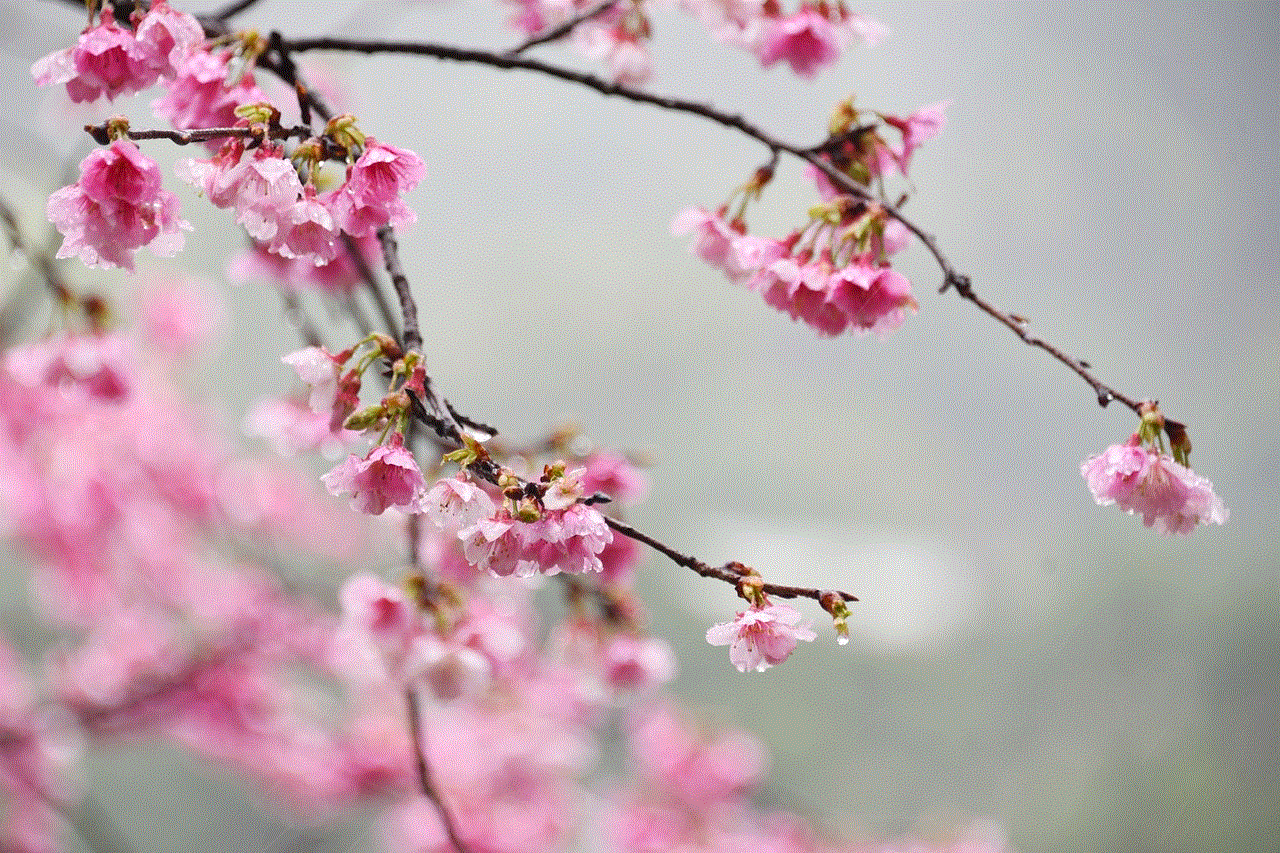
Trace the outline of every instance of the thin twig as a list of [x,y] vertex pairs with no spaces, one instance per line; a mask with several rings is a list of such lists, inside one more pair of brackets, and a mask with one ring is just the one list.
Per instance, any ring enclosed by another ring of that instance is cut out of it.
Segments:
[[[616,532],[642,543],[666,556],[678,565],[689,569],[702,576],[737,585],[746,575],[740,564],[730,563],[720,567],[711,566],[697,559],[679,552],[630,525],[609,516],[603,516],[606,524]],[[819,601],[826,590],[770,583],[763,583],[760,587],[766,594],[781,598],[808,598]],[[837,591],[837,595],[847,602],[860,601],[857,597],[847,592]]]
[[0,222],[13,249],[22,254],[37,272],[42,281],[50,288],[58,305],[66,307],[74,301],[74,295],[55,264],[47,252],[33,249],[28,245],[15,213],[5,199],[0,199]]
[[576,26],[609,10],[621,0],[602,0],[593,6],[586,8],[562,23],[542,33],[533,36],[524,42],[505,53],[510,56],[516,56],[533,47],[538,45],[555,41],[569,34]]
[[405,693],[410,734],[415,760],[415,766],[419,785],[425,797],[435,806],[446,835],[458,853],[468,853],[468,848],[461,840],[450,814],[431,778],[425,754],[419,702],[415,689],[408,687]]
[[223,21],[244,11],[256,4],[259,0],[235,0],[235,2],[230,3],[223,9],[208,13],[209,17],[215,18]]
[[[165,139],[181,146],[223,138],[240,137],[247,139],[259,140],[263,138],[278,139],[307,139],[313,135],[311,129],[301,125],[287,128],[282,126],[266,127],[259,125],[254,127],[245,126],[239,127],[209,128],[180,131],[160,129],[128,130],[124,132],[129,139],[136,140]],[[84,130],[88,133],[100,144],[107,145],[111,140],[108,129],[108,122],[97,125],[85,125]]]

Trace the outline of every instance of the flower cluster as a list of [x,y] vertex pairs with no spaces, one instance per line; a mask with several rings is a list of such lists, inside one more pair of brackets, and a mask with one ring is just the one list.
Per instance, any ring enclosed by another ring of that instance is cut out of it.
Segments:
[[757,57],[764,68],[785,61],[797,75],[812,79],[819,70],[836,62],[849,43],[856,38],[870,46],[878,44],[888,32],[881,24],[865,16],[850,12],[843,5],[824,2],[804,2],[793,12],[785,13],[776,0],[684,0],[683,5],[690,9],[720,41],[743,48]]
[[725,209],[713,213],[701,208],[688,208],[676,217],[671,228],[676,234],[694,233],[693,250],[735,282],[761,294],[766,303],[815,328],[820,334],[834,336],[846,331],[886,333],[902,324],[907,311],[917,308],[907,279],[889,267],[886,256],[903,248],[910,238],[905,229],[876,209],[851,207],[838,199],[816,215],[809,225],[780,241],[748,234],[741,220],[725,221]]
[[116,23],[110,5],[103,5],[98,25],[87,28],[80,36],[75,46],[45,56],[33,65],[32,73],[39,85],[65,85],[69,96],[74,102],[90,102],[104,96],[110,100],[147,89],[162,78],[174,79],[190,55],[204,42],[204,31],[194,16],[171,9],[166,0],[156,0],[144,14],[140,9],[135,11],[135,29],[131,30]]
[[439,481],[428,494],[428,518],[442,531],[455,532],[468,563],[495,576],[525,577],[540,574],[601,572],[603,568],[601,554],[614,538],[603,517],[597,509],[582,503],[581,470],[566,473],[563,466],[548,466],[541,481],[530,491],[519,485],[510,486],[500,506],[488,494],[462,476]]
[[410,151],[383,144],[370,137],[363,139],[362,149],[347,170],[346,179],[335,189],[320,193],[312,182],[303,183],[294,164],[280,146],[263,145],[245,157],[245,144],[237,137],[226,142],[215,156],[208,160],[187,159],[177,165],[178,176],[204,194],[215,206],[231,209],[248,234],[273,253],[287,259],[299,259],[317,266],[327,265],[339,258],[343,233],[356,238],[367,237],[381,227],[406,225],[416,221],[416,216],[400,197],[419,183],[425,170],[422,160]]
[[[882,25],[867,17],[847,10],[844,5],[825,2],[804,2],[793,12],[784,12],[776,0],[686,0],[681,4],[701,21],[718,41],[744,49],[757,57],[763,68],[785,61],[797,75],[811,79],[822,69],[836,63],[850,42],[857,38],[871,47],[879,43],[888,32]],[[651,76],[649,2],[620,2],[580,22],[572,29],[572,42],[587,57],[605,63],[615,83],[626,85],[644,84]],[[590,0],[509,0],[514,7],[510,20],[512,26],[532,37],[545,32],[596,5]]]
[[[780,240],[749,234],[742,213],[747,200],[758,195],[773,174],[765,168],[739,190],[743,203],[730,219],[728,204],[714,212],[698,207],[687,208],[675,217],[671,227],[674,234],[693,234],[693,250],[708,264],[721,270],[731,281],[761,294],[766,303],[815,328],[820,334],[834,336],[846,331],[886,333],[900,326],[908,312],[918,308],[907,279],[889,266],[889,256],[903,250],[910,242],[910,232],[867,192],[857,198],[835,187],[826,172],[813,167],[808,172],[824,202],[810,210],[808,223]],[[942,128],[946,103],[932,104],[905,118],[878,114],[876,124],[857,125],[861,114],[848,101],[840,106],[832,123],[834,135],[823,159],[832,169],[863,188],[893,168],[905,175],[913,152]],[[896,131],[897,140],[886,141],[881,130],[886,126]]]

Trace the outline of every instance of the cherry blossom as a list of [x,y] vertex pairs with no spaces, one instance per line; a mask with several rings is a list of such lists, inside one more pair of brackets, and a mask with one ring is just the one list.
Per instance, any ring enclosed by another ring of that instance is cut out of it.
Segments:
[[117,139],[108,147],[91,152],[80,164],[81,178],[74,184],[56,191],[50,196],[47,207],[48,218],[65,237],[57,256],[61,258],[77,256],[89,267],[122,267],[133,272],[133,251],[147,245],[156,256],[172,257],[183,247],[184,239],[179,229],[190,230],[190,225],[179,217],[177,197],[162,188],[159,167],[146,157],[129,140]]
[[421,159],[411,151],[380,143],[368,136],[363,152],[349,169],[347,178],[331,203],[334,218],[343,231],[355,237],[367,236],[386,225],[398,227],[416,222],[416,215],[404,202],[402,196],[417,186],[425,173],[425,167]]
[[845,33],[818,10],[809,6],[805,6],[789,16],[763,18],[756,46],[756,52],[762,66],[767,67],[784,60],[802,77],[813,78],[821,67],[832,64],[839,57],[845,41]]
[[370,515],[379,515],[389,508],[396,508],[411,514],[424,511],[427,488],[424,479],[412,454],[403,444],[403,435],[394,432],[389,443],[376,446],[363,459],[351,454],[347,459],[321,478],[329,492],[335,496],[350,493],[352,508]]
[[331,412],[337,399],[341,365],[325,348],[317,346],[310,346],[283,356],[280,360],[294,369],[298,376],[310,389],[309,404],[313,412],[327,414]]
[[108,4],[101,11],[100,23],[82,33],[75,46],[46,56],[33,65],[32,73],[39,85],[65,84],[69,97],[77,103],[93,101],[104,96],[111,100],[121,95],[139,92],[155,83],[160,73],[156,45],[151,42],[139,42],[132,31],[115,23],[111,8]]
[[926,141],[938,135],[946,123],[945,111],[953,101],[947,100],[925,106],[905,118],[899,118],[887,115],[882,116],[884,121],[902,132],[901,147],[894,152],[898,167],[903,175],[907,173],[910,159],[915,150]]
[[487,493],[461,473],[455,477],[441,479],[428,491],[424,511],[427,519],[439,529],[449,531],[457,531],[470,527],[485,518],[491,517],[497,508]]
[[738,241],[744,236],[740,223],[734,224],[725,221],[722,211],[714,213],[700,207],[690,207],[680,212],[671,223],[671,232],[679,235],[693,232],[694,238],[692,250],[708,264],[724,273],[732,281],[743,284],[759,267],[746,262],[737,248]]
[[[252,73],[246,72],[229,82],[229,62],[233,54],[227,50],[210,51],[206,46],[192,52],[178,68],[164,95],[152,102],[152,108],[156,115],[169,121],[175,128],[185,129],[235,126],[238,120],[234,110],[242,105],[266,102],[268,98],[255,83]],[[215,152],[223,145],[222,140],[211,140],[207,145]]]
[[784,661],[794,650],[799,640],[812,641],[816,636],[807,623],[800,626],[801,614],[787,605],[772,604],[762,607],[754,606],[745,611],[739,612],[733,621],[715,625],[707,631],[707,642],[713,645],[730,645],[730,661],[740,671],[763,671]]
[[187,58],[204,42],[204,31],[198,20],[190,14],[173,9],[166,0],[155,0],[136,28],[135,36],[139,44],[150,46],[153,58],[153,67],[160,76],[172,79]]
[[1198,524],[1224,524],[1229,514],[1224,503],[1214,492],[1210,482],[1169,457],[1144,447],[1137,432],[1125,444],[1111,446],[1102,453],[1087,460],[1081,465],[1081,472],[1099,505],[1116,504],[1127,513],[1143,515],[1144,524],[1166,534],[1188,534]]

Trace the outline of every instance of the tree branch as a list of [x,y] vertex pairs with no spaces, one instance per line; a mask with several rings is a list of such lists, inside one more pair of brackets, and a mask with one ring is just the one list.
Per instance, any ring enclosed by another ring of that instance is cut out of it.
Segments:
[[533,36],[524,42],[506,52],[507,56],[516,56],[533,47],[545,43],[555,41],[569,34],[576,26],[613,8],[620,0],[602,0],[593,6],[586,8],[562,23],[542,33]]
[[532,71],[587,87],[607,96],[614,96],[672,111],[691,114],[735,130],[763,144],[775,154],[785,152],[819,169],[840,188],[856,197],[875,203],[915,235],[932,255],[944,274],[940,293],[954,287],[958,295],[1007,327],[1028,345],[1041,349],[1076,373],[1092,387],[1101,406],[1115,400],[1139,414],[1139,401],[1107,385],[1092,374],[1088,363],[1029,333],[1024,323],[975,294],[968,276],[957,271],[940,249],[935,238],[888,201],[874,197],[867,188],[856,183],[820,156],[822,146],[804,148],[779,140],[742,117],[699,102],[657,95],[606,80],[600,77],[517,55],[421,42],[321,38],[282,40],[282,47],[292,51],[331,50],[369,54],[389,53],[422,56],[444,60],[479,64],[506,70]]

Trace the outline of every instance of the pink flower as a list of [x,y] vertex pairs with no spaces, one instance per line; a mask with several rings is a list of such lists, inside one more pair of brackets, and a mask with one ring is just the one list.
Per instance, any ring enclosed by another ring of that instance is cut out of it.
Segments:
[[490,496],[460,472],[456,477],[440,479],[427,494],[424,511],[429,521],[441,530],[458,531],[472,526],[481,520],[492,516],[496,509]]
[[[241,105],[265,102],[269,99],[255,84],[251,73],[244,73],[234,85],[228,85],[228,62],[231,55],[229,51],[210,52],[207,48],[200,48],[191,53],[177,70],[173,80],[167,85],[168,93],[152,102],[152,108],[156,115],[169,121],[175,128],[184,129],[234,126],[238,120],[234,110]],[[214,140],[207,144],[215,152],[222,144],[222,140]]]
[[917,304],[912,296],[909,280],[889,267],[871,267],[856,262],[832,273],[829,301],[840,309],[856,329],[862,332],[875,331],[883,334],[896,328],[902,324],[907,309],[915,310]]
[[138,92],[154,84],[159,75],[154,44],[137,41],[129,29],[118,26],[114,21],[110,5],[102,9],[100,24],[83,32],[74,47],[53,53],[37,61],[30,70],[39,85],[65,84],[69,96],[76,102],[92,102],[105,95],[109,99]]
[[193,15],[175,10],[164,0],[156,0],[138,25],[135,34],[138,43],[149,47],[153,57],[153,67],[158,75],[172,79],[185,61],[204,41],[204,31],[198,20]]
[[713,645],[730,645],[730,660],[739,671],[763,671],[785,660],[795,648],[798,640],[813,641],[816,636],[807,623],[799,626],[801,614],[787,605],[772,604],[764,607],[754,607],[739,613],[732,622],[716,624],[706,632],[707,642]]
[[399,433],[393,433],[390,443],[376,447],[362,460],[351,453],[347,459],[321,478],[329,492],[335,496],[350,492],[352,508],[370,515],[379,515],[391,506],[409,513],[419,513],[425,509],[426,484],[412,453],[403,446],[403,436]]
[[273,251],[287,258],[305,259],[317,266],[325,265],[336,259],[339,248],[339,231],[326,203],[317,197],[314,187],[308,183],[303,193],[287,210],[286,219],[280,223],[279,228],[269,247]]
[[416,187],[426,172],[422,159],[410,151],[379,143],[371,137],[367,137],[364,151],[350,169],[346,181],[333,200],[334,216],[342,230],[355,237],[367,236],[385,225],[400,226],[416,222],[416,215],[404,202],[401,196]]
[[1145,525],[1167,534],[1187,534],[1199,523],[1224,524],[1230,514],[1221,499],[1215,494],[1211,483],[1172,459],[1143,446],[1136,432],[1126,444],[1113,446],[1082,464],[1081,472],[1099,505],[1116,504],[1127,513],[1143,515]]
[[47,216],[65,237],[58,258],[78,256],[90,267],[121,267],[134,271],[133,251],[148,244],[155,255],[169,258],[182,248],[184,240],[178,229],[190,230],[190,225],[178,217],[177,197],[162,188],[159,167],[144,156],[132,142],[120,138],[107,148],[93,151],[80,164],[81,176],[77,183],[53,192],[47,206]]
[[278,244],[291,226],[293,211],[303,193],[303,188],[293,165],[279,149],[264,148],[255,152],[253,157],[241,163],[227,174],[224,180],[235,187],[234,207],[237,220],[254,239],[271,242],[270,250],[281,254]]
[[844,32],[813,7],[805,6],[793,14],[780,18],[765,18],[756,45],[756,52],[762,66],[767,67],[784,60],[790,64],[794,72],[806,78],[813,78],[819,69],[836,61],[839,57],[844,41]]
[[918,110],[904,119],[886,115],[882,117],[884,121],[896,128],[902,133],[901,150],[894,152],[900,171],[906,174],[910,158],[916,149],[924,142],[938,135],[946,122],[945,110],[953,101],[947,100],[928,105]]
[[694,235],[693,251],[707,263],[723,272],[735,283],[741,283],[756,271],[742,263],[735,249],[735,242],[743,236],[740,230],[724,219],[722,212],[713,213],[701,207],[689,207],[677,214],[671,225],[672,233],[678,235],[689,233]]
[[310,387],[309,404],[313,412],[329,414],[332,410],[338,396],[338,385],[340,377],[340,366],[333,356],[322,347],[312,346],[293,352],[282,357],[281,361],[294,369],[300,379]]

